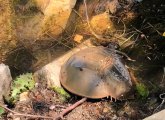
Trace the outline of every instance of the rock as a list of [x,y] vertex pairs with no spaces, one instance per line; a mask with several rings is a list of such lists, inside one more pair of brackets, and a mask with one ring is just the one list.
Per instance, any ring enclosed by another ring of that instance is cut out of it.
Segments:
[[[36,3],[33,7],[33,8],[37,7],[40,11],[40,12],[36,10],[36,12],[32,11],[31,12],[27,14],[21,14],[22,17],[26,17],[29,19],[19,19],[19,22],[17,22],[17,29],[19,36],[18,36],[20,40],[23,39],[27,40],[27,42],[32,42],[28,40],[36,40],[38,39],[47,40],[49,35],[50,36],[56,38],[64,31],[66,27],[69,23],[68,20],[71,14],[72,9],[74,6],[76,2],[76,0],[32,0]],[[27,11],[33,6],[28,5],[29,7],[25,11],[29,12]],[[23,5],[26,6],[27,6],[27,4]],[[30,13],[30,17],[29,16]],[[18,14],[17,15],[18,17]]]
[[90,22],[93,29],[94,29],[94,33],[95,32],[98,34],[103,34],[106,30],[113,31],[114,31],[114,27],[113,23],[109,18],[108,14],[105,12],[104,13],[96,15],[97,16],[93,16]]
[[[47,7],[43,10],[42,10],[44,14],[44,18],[42,24],[43,31],[44,33],[46,29],[47,30],[51,32],[49,33],[53,35],[53,36],[57,36],[62,33],[66,26],[67,26],[68,20],[71,14],[72,9],[74,6],[76,2],[76,0],[49,0],[49,2],[47,2]],[[41,34],[43,34],[42,32]]]
[[81,44],[77,47],[70,51],[64,55],[56,59],[52,62],[48,64],[39,70],[34,73],[34,76],[36,80],[46,80],[47,82],[48,87],[61,87],[61,86],[59,78],[61,67],[66,61],[70,57],[75,53],[82,49],[89,47],[92,47],[93,46],[90,40],[87,40]]
[[150,116],[142,120],[164,120],[165,118],[165,109],[161,111]]
[[24,92],[20,94],[20,96],[19,101],[22,102],[26,102],[30,101],[30,99],[28,95],[30,93],[26,92]]
[[81,43],[83,39],[83,36],[78,34],[76,34],[74,38],[74,41],[78,43]]
[[0,57],[1,55],[0,59],[0,62],[5,61],[8,51],[9,52],[16,47],[17,43],[16,39],[15,38],[15,30],[13,26],[13,22],[12,20],[14,15],[12,14],[14,13],[11,8],[10,9],[11,4],[10,0],[0,0],[0,13],[1,11],[0,18],[0,27],[1,25],[0,34]]
[[[108,1],[110,0],[102,0],[96,1],[88,0],[90,1],[86,1],[87,7],[87,11],[89,19],[89,21],[91,25],[91,27],[96,34],[101,35],[108,31],[110,32],[114,32],[115,28],[115,26],[113,22],[110,18],[109,13],[108,14],[109,9],[107,9],[108,5]],[[83,1],[80,5],[80,6],[78,10],[79,16],[82,16],[79,23],[78,24],[78,29],[79,31],[83,31],[83,33],[86,33],[91,34],[91,32],[87,23],[87,21],[84,21],[82,22],[82,17],[84,20],[88,19],[86,17],[86,10],[84,6]]]
[[5,97],[9,94],[10,90],[10,86],[12,79],[9,67],[8,66],[4,64],[0,64],[0,79],[1,77],[0,82],[0,101],[3,101],[3,96],[5,96]]

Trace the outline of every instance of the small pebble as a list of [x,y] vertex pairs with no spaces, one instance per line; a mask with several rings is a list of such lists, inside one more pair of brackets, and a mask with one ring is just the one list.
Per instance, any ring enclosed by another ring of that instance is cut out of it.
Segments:
[[109,111],[108,108],[104,108],[103,111],[103,113],[107,113]]
[[55,109],[55,105],[52,105],[48,108],[51,110]]

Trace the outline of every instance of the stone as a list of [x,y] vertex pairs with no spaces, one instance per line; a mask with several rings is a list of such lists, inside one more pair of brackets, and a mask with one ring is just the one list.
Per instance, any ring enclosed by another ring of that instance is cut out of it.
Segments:
[[[19,34],[18,37],[19,39],[32,40],[39,40],[37,39],[47,40],[49,35],[50,36],[56,38],[63,32],[69,23],[69,19],[72,11],[72,9],[75,5],[76,4],[76,0],[32,0],[35,1],[35,7],[36,7],[41,11],[39,12],[33,13],[33,12],[26,15],[27,14],[22,14],[21,17],[25,16],[29,19],[23,20],[25,19],[19,19],[19,22],[17,22],[17,30]],[[27,9],[27,11],[31,8]],[[31,14],[30,16],[29,18],[29,14]],[[25,5],[23,6],[28,6],[26,5]]]
[[142,120],[164,120],[165,118],[165,109],[161,111],[150,116]]
[[3,97],[7,97],[8,94],[9,96],[10,91],[10,87],[12,79],[9,67],[8,66],[4,64],[0,64],[0,79],[1,77],[0,82],[0,101],[3,101]]
[[28,92],[24,92],[20,94],[19,101],[22,102],[26,102],[30,101],[30,99],[28,95],[29,93]]
[[113,30],[114,32],[115,27],[114,29],[114,24],[113,23],[109,18],[108,14],[105,12],[104,13],[93,16],[90,22],[91,24],[92,29],[93,27],[94,32],[96,32],[98,34],[102,34],[108,30],[112,32]]
[[81,43],[83,39],[83,36],[78,34],[77,33],[74,37],[74,41],[78,43]]
[[76,2],[76,0],[49,0],[49,1],[46,6],[48,6],[43,10],[44,16],[44,18],[42,22],[43,25],[42,26],[44,32],[45,32],[44,29],[45,27],[47,31],[48,29],[50,33],[51,34],[54,36],[57,36],[61,34],[66,27],[68,22],[68,20],[71,14],[72,9],[74,6]]
[[13,26],[13,22],[12,20],[14,15],[12,14],[14,13],[10,7],[11,5],[10,0],[0,0],[0,13],[1,11],[0,18],[0,27],[1,25],[0,34],[0,57],[1,55],[0,60],[0,62],[4,62],[6,58],[8,53],[13,49],[16,48],[17,42],[17,40],[15,38],[15,30]]

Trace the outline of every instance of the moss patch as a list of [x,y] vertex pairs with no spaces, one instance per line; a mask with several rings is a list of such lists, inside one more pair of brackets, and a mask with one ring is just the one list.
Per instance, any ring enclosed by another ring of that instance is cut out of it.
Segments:
[[66,101],[71,97],[69,93],[66,92],[63,88],[59,87],[53,87],[52,89],[58,94],[61,101],[64,102]]
[[11,89],[12,89],[11,93],[11,97],[10,95],[8,102],[9,100],[9,103],[14,103],[18,100],[20,93],[33,89],[35,85],[35,81],[34,81],[32,73],[27,73],[22,75],[21,75],[17,77],[16,78],[13,82]]
[[139,97],[143,99],[147,98],[149,94],[148,88],[142,83],[138,83],[136,86],[136,89]]

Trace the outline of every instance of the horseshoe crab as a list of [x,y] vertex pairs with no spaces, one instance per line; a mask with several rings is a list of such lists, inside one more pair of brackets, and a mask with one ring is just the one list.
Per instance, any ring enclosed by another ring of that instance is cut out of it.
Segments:
[[68,91],[77,95],[82,96],[88,98],[95,98],[93,99],[99,98],[103,98],[109,96],[110,96],[116,99],[119,99],[125,94],[129,91],[132,85],[131,79],[128,71],[125,67],[120,59],[119,55],[117,55],[114,51],[109,49],[109,48],[99,46],[97,47],[92,47],[81,50],[69,58],[66,62],[61,68],[60,77],[60,81],[63,87],[68,90]]

